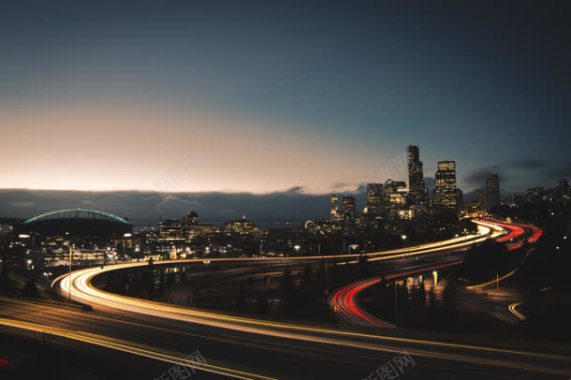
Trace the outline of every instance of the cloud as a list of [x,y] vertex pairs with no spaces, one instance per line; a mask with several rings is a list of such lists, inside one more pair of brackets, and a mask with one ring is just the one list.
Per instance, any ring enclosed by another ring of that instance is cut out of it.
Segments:
[[293,186],[285,191],[285,193],[294,194],[301,194],[303,191],[304,187],[302,186]]
[[517,160],[511,163],[511,165],[515,168],[529,170],[541,169],[545,168],[549,166],[549,162],[535,158],[523,158],[519,160]]
[[35,204],[34,202],[26,201],[19,201],[15,202],[11,202],[10,205],[14,207],[21,208],[30,208],[34,206]]
[[253,220],[282,220],[303,221],[309,219],[318,219],[327,217],[329,204],[329,195],[303,194],[301,185],[286,191],[262,194],[210,192],[182,193],[167,193],[135,191],[97,192],[32,190],[0,190],[0,216],[23,218],[28,218],[44,212],[70,208],[86,207],[86,200],[90,208],[110,212],[122,217],[128,217],[135,225],[153,224],[160,219],[182,217],[191,209],[198,212],[202,221],[213,223],[220,223],[246,215]]
[[554,178],[558,179],[563,178],[570,178],[571,176],[571,163],[566,163],[553,167],[545,172],[547,178]]
[[492,173],[499,173],[501,166],[499,165],[490,166],[485,168],[481,168],[473,171],[467,174],[464,179],[465,183],[471,186],[482,187],[484,184],[487,176]]

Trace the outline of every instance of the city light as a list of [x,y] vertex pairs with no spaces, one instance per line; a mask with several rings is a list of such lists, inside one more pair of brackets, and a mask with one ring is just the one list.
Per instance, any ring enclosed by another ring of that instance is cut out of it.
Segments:
[[571,199],[569,147],[571,32],[567,2],[449,2],[427,0],[413,4],[382,2],[253,2],[217,1],[91,2],[53,0],[7,2],[2,9],[1,111],[0,256],[0,379],[186,379],[217,378],[247,380],[303,379],[525,379],[570,378],[571,342],[568,235],[571,231]]

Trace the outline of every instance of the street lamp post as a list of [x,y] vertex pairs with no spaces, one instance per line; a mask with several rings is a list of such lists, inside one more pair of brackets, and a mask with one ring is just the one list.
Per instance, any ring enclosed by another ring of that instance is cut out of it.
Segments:
[[[404,248],[407,248],[407,239],[408,238],[407,235],[403,234],[401,235],[401,239],[403,243]],[[405,257],[405,253],[404,252],[401,256],[401,258],[404,258]],[[404,251],[409,250],[407,249]]]
[[394,284],[394,324],[397,325],[398,321],[398,297],[397,286],[397,282],[395,279]]
[[72,284],[72,280],[71,276],[72,270],[72,265],[73,255],[72,246],[68,241],[67,245],[69,250],[69,286],[68,299],[71,303]]

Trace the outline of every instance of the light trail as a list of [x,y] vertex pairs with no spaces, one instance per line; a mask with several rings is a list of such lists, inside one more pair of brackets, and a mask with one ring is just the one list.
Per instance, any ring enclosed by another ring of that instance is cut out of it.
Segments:
[[[433,243],[429,249],[418,249],[412,252],[404,252],[399,256],[403,258],[411,256],[463,249],[490,239],[494,239],[499,242],[505,242],[520,238],[525,232],[524,227],[512,225],[492,220],[477,219],[472,221],[478,225],[479,235],[470,235],[466,237],[453,239],[441,242]],[[358,297],[364,290],[380,282],[379,277],[355,282],[337,290],[329,299],[330,307],[343,319],[351,324],[386,328],[395,326],[373,316],[361,308],[358,303]],[[386,279],[390,279],[456,265],[461,264],[461,260],[452,263],[448,263],[425,268],[420,267],[412,271],[398,273],[392,276],[387,276]],[[393,259],[394,255],[372,258],[368,261],[381,261]],[[485,287],[497,281],[467,287],[467,289],[477,289]],[[514,272],[504,275],[500,280],[508,279]],[[512,246],[513,250],[521,246]],[[526,226],[526,228],[533,227],[537,230],[535,226]],[[523,241],[515,244],[523,245]]]
[[[397,353],[402,351],[401,344],[412,345],[406,349],[415,356],[469,363],[478,363],[482,365],[491,365],[516,368],[523,368],[519,360],[516,364],[507,359],[490,359],[486,355],[476,358],[476,353],[501,354],[520,357],[555,360],[570,360],[566,357],[558,357],[553,355],[509,349],[452,343],[418,339],[396,337],[332,329],[230,316],[225,314],[202,311],[186,308],[180,308],[155,302],[140,300],[111,294],[96,289],[88,283],[95,273],[81,273],[73,272],[74,291],[89,292],[89,296],[85,297],[93,307],[110,308],[133,312],[139,314],[204,325],[242,332],[272,337],[372,351]],[[560,369],[555,369],[550,366],[540,368],[530,363],[522,365],[526,369],[561,374]],[[102,270],[98,267],[95,271]],[[64,283],[63,289],[67,289]]]
[[[293,329],[297,331],[323,332],[318,330],[266,321],[237,317],[211,312],[179,308],[164,304],[116,295],[96,289],[91,283],[94,277],[110,271],[140,267],[148,265],[146,261],[109,266],[105,268],[92,268],[76,271],[69,275],[65,275],[55,280],[51,286],[57,286],[59,292],[69,298],[69,289],[71,289],[71,298],[76,301],[88,304],[95,308],[111,308],[149,315],[181,320],[194,323],[201,323],[216,327],[246,329],[250,332],[263,333],[273,335],[275,331],[261,331],[260,327],[267,328]],[[504,230],[498,230],[496,226],[486,226],[485,222],[479,223],[478,234],[465,236],[451,239],[441,242],[424,244],[414,247],[384,251],[368,254],[374,257],[369,260],[387,260],[396,256],[407,256],[433,253],[448,249],[454,249],[469,246],[485,239],[501,235]],[[332,258],[357,257],[361,254],[348,255],[319,256],[278,259],[279,263],[310,259],[321,260],[325,257]],[[226,262],[260,262],[269,263],[268,259],[262,258],[256,259],[242,258],[234,259],[211,259],[211,261]],[[161,265],[200,262],[201,258],[191,260],[177,260],[156,262]]]
[[[492,347],[372,334],[338,329],[316,327],[299,324],[278,322],[230,315],[221,313],[173,306],[162,303],[132,298],[110,293],[95,288],[91,282],[97,276],[107,272],[144,266],[147,262],[114,265],[104,268],[92,268],[75,271],[56,280],[53,284],[60,293],[66,296],[71,283],[73,300],[90,305],[95,309],[134,313],[138,315],[174,320],[251,334],[320,344],[340,346],[355,349],[382,352],[401,352],[404,344],[411,354],[438,359],[481,364],[522,368],[521,363],[516,364],[508,359],[489,359],[486,355],[475,358],[475,353],[500,354],[523,358],[558,360],[569,360],[568,357],[497,347]],[[538,367],[530,363],[525,369],[561,373],[559,369],[548,367]],[[454,240],[453,247],[462,239],[467,244],[474,244],[474,239],[480,239],[482,235],[474,235],[472,240],[466,237]],[[176,264],[201,261],[201,259],[192,260],[155,262],[157,264]],[[488,227],[483,227],[479,232],[489,234],[488,238],[501,235],[496,229],[493,234]],[[252,259],[239,258],[237,259],[210,259],[216,261],[252,261]],[[439,252],[443,243],[428,244]],[[405,253],[412,249],[391,250]],[[272,263],[267,259],[258,259],[265,263]],[[424,249],[420,247],[414,247],[415,251]],[[281,263],[292,260],[276,260]],[[320,260],[324,256],[312,257]],[[380,251],[378,255],[387,253]]]
[[517,310],[517,306],[518,307],[522,305],[522,302],[517,302],[510,304],[508,307],[509,311],[519,319],[524,322],[527,318],[522,313]]
[[465,289],[470,290],[480,290],[484,288],[492,285],[496,285],[496,284],[505,280],[513,276],[518,270],[517,268],[510,272],[496,279],[492,280],[479,284],[466,286]]
[[[544,232],[536,226],[524,224],[508,224],[495,221],[489,222],[510,230],[511,232],[495,240],[498,242],[502,242],[507,243],[508,241],[513,243],[506,244],[507,249],[511,251],[523,247],[525,240],[530,244],[536,243]],[[465,286],[467,290],[480,290],[486,287],[497,284],[513,276],[518,271],[518,267],[510,272],[501,276],[501,277],[476,285]],[[525,239],[525,229],[531,230],[531,236]],[[514,240],[519,240],[515,242],[511,242]]]
[[208,363],[199,363],[187,364],[186,355],[175,353],[160,349],[141,345],[123,340],[90,333],[64,329],[33,323],[4,318],[0,318],[0,325],[26,331],[52,335],[109,349],[115,350],[172,364],[184,366],[197,370],[237,379],[250,380],[274,380],[275,378],[259,375]]
[[[372,279],[367,279],[352,283],[336,291],[329,299],[330,307],[336,311],[342,318],[351,324],[365,326],[373,326],[383,328],[394,328],[396,326],[372,315],[361,308],[358,302],[358,299],[362,291],[381,282],[381,278],[377,277]],[[428,265],[405,271],[395,273],[390,275],[384,276],[385,280],[391,280],[414,274],[426,272],[458,265],[462,262],[460,259],[449,263]]]

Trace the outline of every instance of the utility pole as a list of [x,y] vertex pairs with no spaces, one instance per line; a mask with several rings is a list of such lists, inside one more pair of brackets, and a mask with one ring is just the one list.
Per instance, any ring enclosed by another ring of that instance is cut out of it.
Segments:
[[397,283],[395,279],[394,284],[394,297],[395,301],[394,305],[395,313],[394,324],[397,325],[398,317],[398,302],[397,287]]
[[72,247],[70,243],[68,241],[69,255],[69,286],[68,299],[71,303],[72,284],[72,280],[71,276],[72,270],[72,262],[73,256]]

